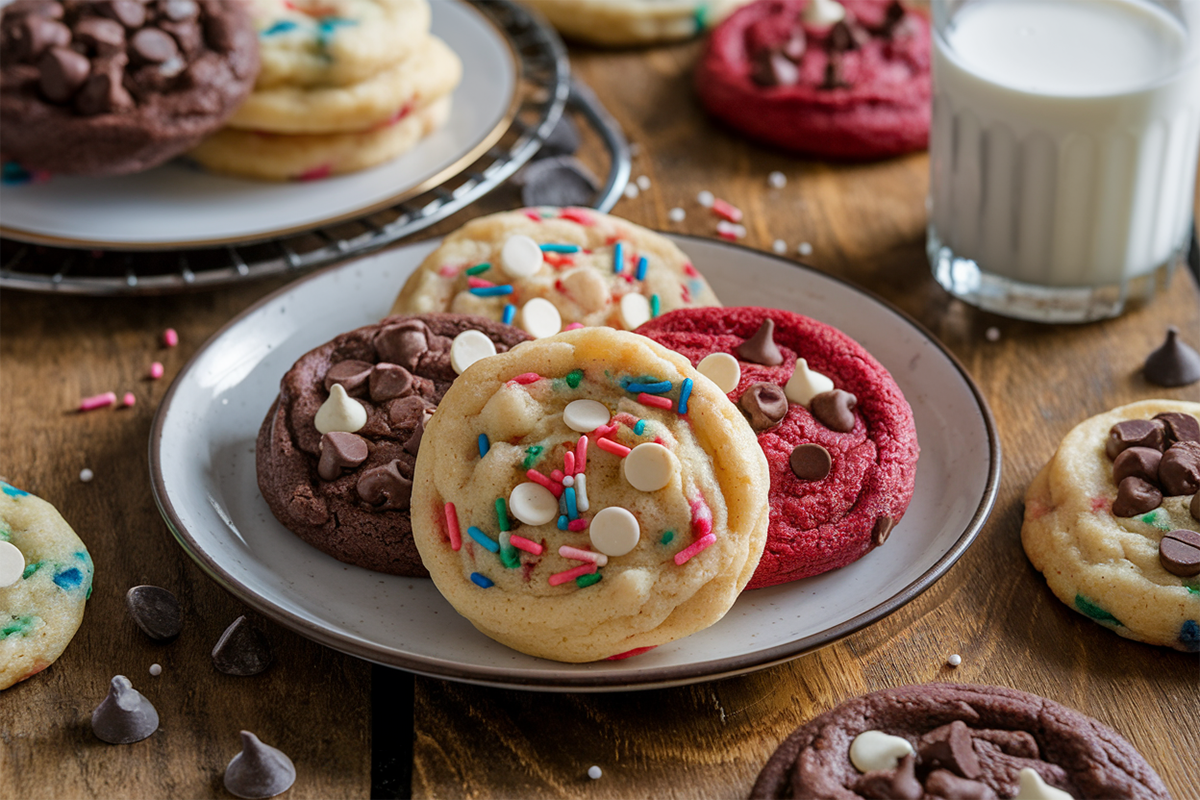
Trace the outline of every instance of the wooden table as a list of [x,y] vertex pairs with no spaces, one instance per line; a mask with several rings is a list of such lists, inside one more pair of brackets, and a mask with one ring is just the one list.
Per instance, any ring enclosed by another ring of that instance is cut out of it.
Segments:
[[[950,298],[930,277],[924,249],[928,157],[920,154],[873,164],[837,165],[800,160],[748,144],[708,122],[698,110],[689,82],[698,44],[641,51],[572,53],[575,68],[640,146],[632,174],[649,176],[652,188],[620,203],[615,212],[653,228],[713,236],[714,220],[694,199],[705,188],[745,209],[748,245],[768,250],[775,239],[813,245],[808,264],[871,289],[921,321],[964,363],[992,405],[1003,445],[1003,476],[996,508],[974,546],[933,588],[883,621],[820,651],[755,674],[682,688],[627,693],[542,695],[455,684],[370,666],[259,619],[278,656],[271,670],[248,679],[214,671],[208,655],[220,632],[245,609],[204,575],[173,541],[152,502],[146,445],[153,415],[172,378],[200,345],[231,317],[284,283],[276,280],[181,296],[109,299],[4,292],[0,300],[0,475],[54,503],[87,542],[97,567],[95,591],[76,639],[52,668],[0,695],[0,797],[228,797],[221,785],[224,766],[239,749],[238,730],[247,728],[292,756],[300,775],[288,797],[544,798],[743,797],[774,746],[793,728],[844,699],[875,689],[931,681],[999,684],[1047,696],[1107,722],[1134,742],[1179,799],[1196,796],[1196,755],[1200,750],[1198,658],[1122,639],[1058,603],[1025,558],[1019,542],[1023,491],[1063,434],[1083,418],[1119,404],[1154,396],[1200,400],[1200,386],[1165,391],[1144,383],[1138,368],[1171,323],[1200,346],[1200,290],[1184,270],[1150,304],[1111,322],[1077,326],[1045,326],[992,317]],[[117,673],[126,675],[157,704],[163,725],[149,740],[130,746],[104,745],[90,734],[89,716]],[[124,611],[125,591],[143,582],[168,587],[179,596],[187,622],[183,635],[171,645],[153,645]],[[133,409],[73,414],[78,398],[111,389],[132,390],[139,400]],[[474,215],[518,203],[504,191],[425,234],[442,235]],[[168,379],[152,383],[144,376],[152,360],[164,362]],[[180,346],[163,350],[158,339],[167,326],[179,330]],[[776,169],[789,177],[784,190],[767,191],[767,174]],[[676,205],[689,211],[683,223],[671,223],[666,214]],[[598,782],[585,777],[591,764],[604,769]],[[963,656],[957,670],[945,665],[951,652]],[[96,474],[89,484],[78,479],[84,467]],[[147,674],[151,662],[164,666],[160,677]]]

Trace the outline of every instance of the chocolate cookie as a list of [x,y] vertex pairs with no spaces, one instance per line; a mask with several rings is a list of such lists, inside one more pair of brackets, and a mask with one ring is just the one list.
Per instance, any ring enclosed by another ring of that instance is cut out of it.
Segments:
[[280,394],[264,420],[257,439],[256,462],[259,487],[273,514],[290,530],[315,547],[344,562],[387,573],[419,577],[428,576],[413,542],[409,511],[413,471],[426,420],[468,360],[492,349],[500,353],[530,338],[517,328],[477,317],[449,313],[394,317],[344,334],[302,356],[281,380]]
[[800,727],[783,742],[763,768],[750,794],[751,798],[887,798],[891,800],[920,800],[924,798],[976,798],[980,800],[1020,797],[1062,797],[1061,791],[1074,798],[1129,798],[1169,800],[1169,792],[1153,770],[1125,738],[1093,719],[1045,698],[1002,687],[941,684],[927,684],[883,690],[849,700]]
[[153,167],[183,152],[222,125],[251,90],[259,67],[256,34],[243,4],[221,0],[59,0],[18,0],[4,7],[0,21],[0,111],[4,121],[0,144],[3,160],[16,162],[29,171],[98,176],[132,173]]

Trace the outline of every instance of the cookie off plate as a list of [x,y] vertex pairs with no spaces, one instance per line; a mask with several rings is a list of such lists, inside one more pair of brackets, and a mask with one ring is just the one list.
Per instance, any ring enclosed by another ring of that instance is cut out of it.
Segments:
[[332,267],[287,286],[237,317],[205,344],[179,375],[157,413],[151,438],[151,477],[156,500],[177,541],[207,574],[248,605],[281,624],[323,644],[368,660],[431,676],[488,685],[548,691],[612,691],[680,685],[743,673],[781,663],[833,642],[889,615],[933,584],[969,547],[992,509],[1000,477],[999,441],[992,415],[976,386],[953,356],[908,317],[860,289],[790,261],[733,244],[672,235],[725,304],[778,307],[810,315],[854,337],[889,370],[912,407],[921,448],[915,491],[907,512],[884,545],[847,567],[808,579],[743,593],[723,620],[700,632],[629,659],[567,665],[523,655],[487,638],[451,608],[430,581],[386,575],[343,564],[304,543],[276,521],[259,492],[255,476],[255,438],[262,418],[278,391],[279,380],[300,355],[343,332],[382,319],[400,286],[439,242],[422,242]]

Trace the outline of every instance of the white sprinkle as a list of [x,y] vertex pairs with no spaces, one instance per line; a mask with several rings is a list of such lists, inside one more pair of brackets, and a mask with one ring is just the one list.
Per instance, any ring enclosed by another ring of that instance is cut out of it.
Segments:
[[602,775],[602,771],[599,766],[593,765],[588,768],[587,773],[588,777],[594,780],[599,779]]
[[669,220],[673,222],[682,222],[686,217],[686,213],[684,209],[677,207],[671,209],[668,213]]
[[639,189],[643,191],[649,190],[651,186],[651,182],[648,176],[643,175],[636,178],[636,183]]
[[85,482],[89,482],[93,480],[94,476],[94,472],[88,468],[83,468],[79,474],[80,481]]
[[624,189],[623,193],[626,198],[631,199],[636,199],[639,195],[639,190],[637,185],[633,184],[627,184]]
[[993,326],[986,329],[985,334],[985,338],[990,342],[995,342],[999,340],[1001,335],[1000,330],[996,327]]
[[787,182],[787,177],[781,171],[772,171],[768,176],[768,183],[771,188],[783,188]]
[[153,676],[159,676],[162,672],[162,667],[157,663],[153,663],[149,669],[149,673]]
[[698,193],[697,198],[697,202],[704,207],[712,207],[715,199],[713,194],[709,191],[705,190]]
[[642,151],[642,147],[640,143],[636,142],[629,142],[628,146],[631,157],[636,157],[640,155]]
[[947,660],[948,665],[952,667],[956,667],[961,664],[962,660],[961,656],[958,654],[951,654]]
[[812,245],[807,242],[802,242],[797,246],[797,251],[800,255],[805,256],[811,255],[813,251]]
[[787,245],[785,241],[781,239],[775,239],[771,247],[776,254],[784,254],[787,250]]

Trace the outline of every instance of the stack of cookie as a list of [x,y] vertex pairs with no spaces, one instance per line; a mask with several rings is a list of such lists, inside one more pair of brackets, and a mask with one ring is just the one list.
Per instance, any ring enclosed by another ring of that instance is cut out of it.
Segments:
[[462,76],[462,62],[442,40],[430,34],[430,9],[427,0],[250,0],[259,40],[262,68],[253,92],[224,128],[198,146],[190,155],[204,167],[216,171],[269,180],[307,180],[365,169],[397,157],[445,122],[450,112],[451,94]]

